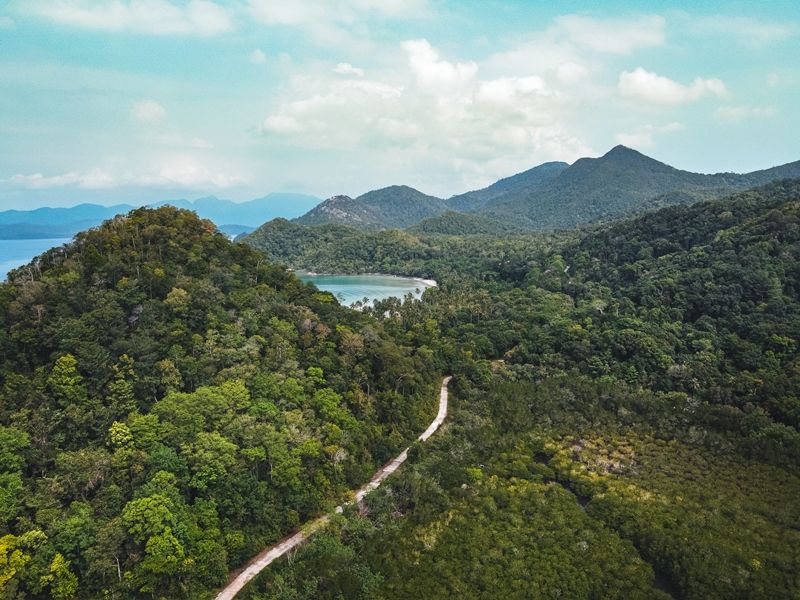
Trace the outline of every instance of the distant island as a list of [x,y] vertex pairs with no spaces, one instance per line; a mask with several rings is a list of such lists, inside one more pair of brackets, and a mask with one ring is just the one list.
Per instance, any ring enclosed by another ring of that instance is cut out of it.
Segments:
[[[266,220],[278,217],[292,218],[304,214],[321,201],[310,195],[283,193],[273,193],[260,198],[244,202],[235,202],[210,196],[191,201],[182,199],[153,203],[151,207],[168,205],[195,211],[199,216],[213,220],[222,231],[234,237],[252,230]],[[55,208],[43,207],[28,211],[10,210],[0,212],[0,239],[38,239],[71,237],[80,231],[96,226],[106,220],[133,210],[134,206],[123,204],[105,206],[94,204],[81,204],[70,208]]]

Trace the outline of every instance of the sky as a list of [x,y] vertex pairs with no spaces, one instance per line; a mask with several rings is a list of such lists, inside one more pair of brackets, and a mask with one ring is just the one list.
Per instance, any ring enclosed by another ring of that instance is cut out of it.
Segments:
[[337,194],[356,195],[391,184],[406,184],[445,198],[548,161],[600,156],[619,142],[679,168],[702,172],[749,171],[800,160],[800,3],[795,0],[763,2],[593,2],[521,0],[193,0],[7,0],[0,3],[0,209],[74,205],[81,202],[142,204],[170,198],[193,198],[210,194],[242,201],[277,191],[303,192],[324,198]]

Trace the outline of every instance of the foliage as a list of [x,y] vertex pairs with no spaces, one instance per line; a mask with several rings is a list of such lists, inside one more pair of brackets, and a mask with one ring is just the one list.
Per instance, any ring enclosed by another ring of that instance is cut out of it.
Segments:
[[[225,581],[227,574],[262,546],[282,537],[304,520],[328,508],[424,428],[436,407],[431,400],[438,366],[411,336],[392,337],[372,316],[339,307],[251,248],[232,243],[209,223],[186,211],[168,208],[139,209],[78,235],[72,244],[49,251],[32,264],[11,274],[9,283],[0,285],[0,518],[2,586],[22,598],[154,597],[201,598]],[[41,532],[34,545],[28,536]],[[382,406],[391,397],[392,411]]]
[[[800,510],[800,434],[798,428],[800,309],[800,182],[781,182],[720,201],[672,208],[616,224],[559,238],[529,236],[504,240],[451,235],[448,244],[460,244],[462,253],[438,253],[416,267],[443,274],[439,287],[426,293],[422,302],[386,300],[370,309],[396,335],[423,337],[455,376],[451,423],[429,444],[413,448],[408,466],[368,498],[364,508],[327,532],[353,552],[343,568],[367,568],[381,582],[375,597],[516,597],[563,594],[569,597],[671,597],[693,599],[794,597],[800,590],[797,527]],[[290,565],[278,564],[255,585],[254,598],[290,598],[318,576],[317,561],[306,561],[307,548]],[[592,554],[595,541],[602,541],[603,553]],[[335,587],[323,597],[338,597]]]

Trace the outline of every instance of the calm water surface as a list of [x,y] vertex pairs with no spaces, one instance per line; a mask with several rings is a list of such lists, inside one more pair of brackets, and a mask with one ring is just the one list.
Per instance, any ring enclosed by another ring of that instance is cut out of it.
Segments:
[[325,275],[301,273],[296,274],[303,281],[314,283],[318,288],[330,292],[336,296],[342,305],[348,306],[357,301],[367,298],[371,301],[381,300],[391,297],[403,298],[407,293],[411,293],[418,298],[426,288],[435,285],[434,282],[417,279],[391,276],[387,275]]
[[36,256],[41,254],[52,247],[60,246],[71,241],[71,238],[57,238],[55,239],[35,239],[13,240],[0,240],[0,281],[5,280],[9,271],[13,269],[28,263]]

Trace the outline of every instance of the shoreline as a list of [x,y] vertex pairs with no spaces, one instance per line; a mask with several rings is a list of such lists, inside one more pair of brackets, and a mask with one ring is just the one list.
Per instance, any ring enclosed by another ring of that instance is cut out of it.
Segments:
[[357,277],[361,276],[382,277],[412,281],[422,284],[425,288],[438,287],[438,281],[431,279],[426,279],[419,277],[382,273],[365,272],[365,273],[326,273],[310,271],[303,269],[290,269],[290,271],[296,275],[303,275],[315,277]]

